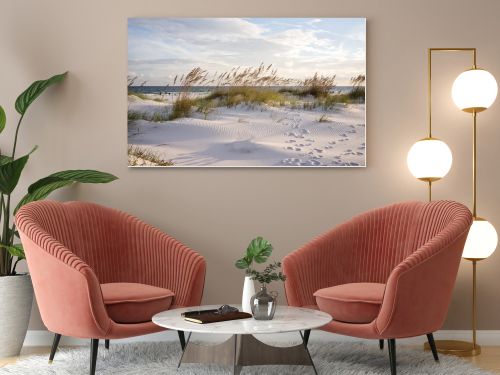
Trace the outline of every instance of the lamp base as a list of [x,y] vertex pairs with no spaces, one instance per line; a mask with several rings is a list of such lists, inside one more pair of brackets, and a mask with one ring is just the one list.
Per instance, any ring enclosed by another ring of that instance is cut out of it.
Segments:
[[[470,357],[479,355],[481,352],[481,347],[472,343],[463,341],[451,340],[436,340],[435,342],[438,353],[448,355],[452,355],[462,357]],[[429,344],[425,342],[424,346],[424,350],[429,351],[431,350]]]

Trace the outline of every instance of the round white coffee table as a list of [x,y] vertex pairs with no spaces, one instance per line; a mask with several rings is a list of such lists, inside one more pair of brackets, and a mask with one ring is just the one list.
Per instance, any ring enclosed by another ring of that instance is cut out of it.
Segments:
[[[329,314],[316,310],[283,306],[278,306],[273,320],[263,321],[252,318],[205,324],[198,324],[187,321],[180,315],[184,312],[211,309],[216,309],[220,306],[201,306],[195,307],[169,310],[155,315],[152,320],[156,324],[162,327],[179,331],[183,352],[179,361],[179,366],[183,363],[215,363],[232,366],[234,374],[239,374],[242,366],[263,365],[310,365],[317,375],[316,369],[309,353],[307,346],[310,330],[321,327],[329,323],[333,319]],[[255,338],[253,334],[262,334],[283,333],[286,332],[299,332],[302,338],[302,344],[289,347],[277,347],[266,344]],[[198,344],[190,342],[192,332],[211,334],[232,334],[228,340],[220,344]],[[188,340],[184,343],[184,332],[189,332]]]

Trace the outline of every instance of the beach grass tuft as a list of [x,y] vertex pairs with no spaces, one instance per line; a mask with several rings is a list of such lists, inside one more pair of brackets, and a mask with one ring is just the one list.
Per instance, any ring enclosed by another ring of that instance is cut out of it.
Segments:
[[323,114],[318,120],[318,122],[322,123],[331,122],[331,121],[327,115],[325,114]]
[[167,113],[163,112],[155,112],[151,113],[138,111],[129,110],[128,113],[128,120],[131,121],[140,120],[144,120],[152,122],[162,122],[167,121],[169,120],[169,116]]
[[211,100],[218,100],[220,104],[229,107],[233,107],[240,104],[260,104],[283,105],[286,101],[286,97],[278,91],[255,87],[249,87],[246,86],[242,87],[236,87],[220,88],[208,95],[206,99]]
[[[292,109],[315,110],[319,108],[326,110],[334,109],[338,104],[365,103],[365,75],[360,74],[351,78],[352,89],[348,92],[335,91],[336,85],[336,75],[321,75],[317,73],[304,79],[291,79],[280,76],[274,66],[261,64],[257,67],[235,67],[225,72],[208,75],[208,71],[198,67],[194,68],[185,74],[175,76],[173,86],[178,88],[178,94],[169,111],[168,115],[160,112],[151,114],[134,111],[129,111],[128,120],[168,121],[191,116],[193,109],[204,115],[205,120],[218,107],[234,107],[245,103],[250,109],[254,109],[263,104],[275,107],[285,106]],[[161,97],[157,97],[134,91],[133,87],[129,87],[129,94],[144,100],[155,100],[159,102],[167,102]],[[204,96],[199,96],[192,93],[194,87],[210,87],[210,92]]]
[[215,107],[215,106],[212,100],[209,100],[205,98],[204,98],[197,100],[197,112],[201,113],[204,115],[204,119],[206,120],[208,119],[208,115],[214,111]]
[[128,146],[128,154],[129,166],[142,166],[146,165],[167,166],[173,166],[174,164],[170,161],[164,160],[159,153],[152,150],[137,146]]
[[168,117],[169,120],[173,120],[178,118],[189,117],[191,113],[192,107],[195,103],[195,101],[186,96],[182,97],[183,96],[179,96],[174,103],[172,107],[172,111],[170,113]]
[[307,78],[303,80],[302,85],[303,88],[300,93],[302,95],[310,95],[316,98],[322,98],[327,97],[330,93],[336,86],[335,80],[337,75],[327,76],[319,75],[316,73],[311,77]]

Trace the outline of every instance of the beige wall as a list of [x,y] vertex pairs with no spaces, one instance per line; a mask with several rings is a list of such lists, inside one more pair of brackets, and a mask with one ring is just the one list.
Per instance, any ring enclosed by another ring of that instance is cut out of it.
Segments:
[[[406,167],[406,153],[413,142],[426,134],[426,48],[440,46],[473,46],[478,48],[478,62],[500,79],[500,50],[498,46],[500,1],[430,0],[409,1],[393,0],[319,0],[303,1],[269,0],[239,1],[231,0],[137,1],[0,0],[0,103],[7,108],[10,128],[0,138],[0,149],[9,149],[16,114],[13,109],[14,99],[31,81],[66,70],[71,71],[67,81],[49,92],[31,108],[22,132],[21,150],[27,151],[36,142],[40,147],[30,162],[21,184],[23,189],[34,179],[61,168],[96,168],[116,174],[121,180],[105,186],[77,186],[54,198],[91,200],[128,211],[159,227],[199,251],[208,259],[208,270],[204,301],[211,303],[237,302],[240,296],[243,274],[232,266],[253,236],[262,235],[274,243],[276,257],[280,258],[317,234],[361,211],[400,200],[426,199],[425,185],[413,179]],[[127,17],[235,16],[367,17],[367,53],[368,95],[367,124],[368,168],[357,169],[128,169],[126,152],[127,136],[126,127]],[[445,54],[435,59],[435,134],[448,142],[454,153],[454,166],[448,177],[436,185],[435,196],[470,203],[471,189],[470,118],[453,107],[449,93],[454,77],[470,64],[467,54]],[[500,101],[479,117],[479,212],[500,229],[500,172],[498,166],[500,130]],[[500,298],[498,294],[500,256],[499,252],[479,265],[479,329],[500,329]],[[467,329],[470,319],[471,265],[463,260],[446,327],[450,329]],[[31,325],[32,329],[43,327],[35,311]]]

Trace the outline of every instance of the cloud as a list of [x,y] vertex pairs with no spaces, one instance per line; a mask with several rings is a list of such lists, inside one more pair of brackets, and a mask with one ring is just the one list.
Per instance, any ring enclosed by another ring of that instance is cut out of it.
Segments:
[[278,69],[279,74],[292,78],[303,78],[317,71],[321,74],[337,74],[340,84],[345,84],[352,75],[364,73],[365,45],[365,24],[363,19],[251,19],[226,18],[167,19],[130,19],[128,47],[129,55],[129,69],[150,79],[149,85],[165,84],[166,80],[178,74],[184,74],[193,68],[198,66],[212,73],[216,71],[222,72],[236,66],[257,66],[262,62],[275,65]]

